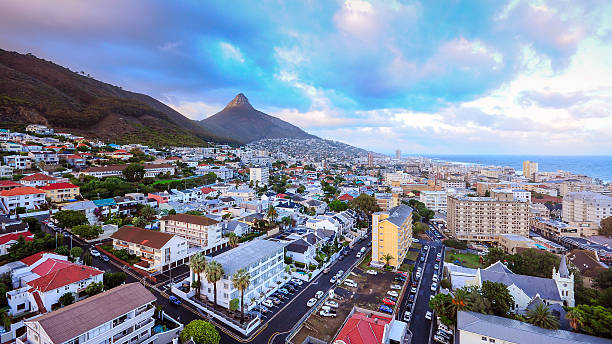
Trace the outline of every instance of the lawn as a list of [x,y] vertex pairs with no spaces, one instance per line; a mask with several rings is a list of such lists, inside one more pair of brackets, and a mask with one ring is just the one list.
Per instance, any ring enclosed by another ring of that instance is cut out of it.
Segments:
[[167,184],[175,181],[179,181],[182,179],[170,179],[168,180],[159,180],[154,182],[153,185],[160,184]]
[[412,273],[413,268],[414,270],[414,265],[412,264],[402,263],[398,269],[399,271]]
[[366,254],[362,261],[358,266],[360,269],[366,271],[364,270],[370,269],[369,264],[371,261],[372,257],[371,252],[367,254]]
[[480,262],[480,256],[475,254],[463,253],[459,253],[448,251],[445,256],[445,262],[455,263],[455,260],[459,260],[462,266],[470,268],[483,268],[483,266]]
[[418,257],[419,253],[419,251],[408,251],[405,257],[405,259],[413,261],[416,261]]
[[412,243],[410,247],[416,249],[420,250],[422,248],[422,244],[418,243]]

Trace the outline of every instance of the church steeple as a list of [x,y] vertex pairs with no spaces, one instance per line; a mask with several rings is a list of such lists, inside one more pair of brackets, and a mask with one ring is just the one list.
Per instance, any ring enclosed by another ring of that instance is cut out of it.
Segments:
[[567,266],[566,257],[567,256],[563,255],[562,254],[559,269],[559,273],[560,277],[565,278],[569,278],[570,276],[570,274]]

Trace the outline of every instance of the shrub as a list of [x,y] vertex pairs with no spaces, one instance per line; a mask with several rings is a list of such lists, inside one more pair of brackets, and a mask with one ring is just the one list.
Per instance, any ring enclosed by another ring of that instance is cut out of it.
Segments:
[[443,241],[443,244],[446,246],[458,249],[467,249],[467,242],[459,240],[452,239],[448,239]]

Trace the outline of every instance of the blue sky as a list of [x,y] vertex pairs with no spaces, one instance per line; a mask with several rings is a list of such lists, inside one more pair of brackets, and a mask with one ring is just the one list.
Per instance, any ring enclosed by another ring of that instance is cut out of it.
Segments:
[[608,1],[455,1],[376,1],[356,0],[334,1],[194,1],[97,0],[83,1],[10,0],[0,3],[0,48],[32,53],[78,71],[83,70],[98,79],[156,97],[192,119],[201,119],[216,113],[239,92],[245,93],[255,107],[299,126],[313,134],[389,154],[398,148],[406,153],[475,154],[608,154],[612,149],[612,4]]

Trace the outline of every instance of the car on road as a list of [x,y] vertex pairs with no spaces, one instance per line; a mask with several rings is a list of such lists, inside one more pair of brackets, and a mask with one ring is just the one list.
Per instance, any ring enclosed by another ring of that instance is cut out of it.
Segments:
[[419,240],[415,238],[413,238],[412,241],[414,243],[419,243]]
[[366,273],[372,275],[376,275],[379,273],[375,270],[370,269],[369,271],[368,269]]
[[434,336],[434,340],[436,343],[445,344],[450,344],[450,342],[443,337],[438,335],[436,335]]
[[434,269],[437,270],[439,269],[439,263],[437,263],[434,265]]
[[430,288],[432,292],[435,292],[437,289],[437,283],[433,282],[431,285],[431,288]]
[[298,279],[292,279],[291,282],[299,286],[301,286],[303,283],[304,282]]
[[356,258],[361,258],[362,255],[361,252],[359,252],[356,254]]
[[326,267],[323,271],[323,274],[326,274],[330,272],[330,267]]
[[402,288],[402,286],[398,284],[392,284],[390,288],[393,290],[401,290]]
[[415,299],[415,294],[412,294],[409,296],[408,303],[413,303]]
[[344,284],[350,287],[357,288],[358,284],[354,281],[350,279],[346,279],[344,282]]
[[109,258],[107,255],[102,255],[101,258],[101,260],[105,262],[109,262],[110,259]]
[[405,311],[403,318],[403,321],[406,322],[410,322],[411,318],[411,312],[409,311]]
[[384,298],[382,301],[385,305],[394,306],[396,302],[391,300],[388,298]]
[[90,252],[91,255],[95,257],[99,257],[101,254],[100,252],[95,249],[91,249]]
[[411,289],[411,293],[414,294],[417,292],[417,288],[416,287],[412,287]]
[[331,282],[332,284],[336,282],[338,279],[338,277],[336,276],[332,276],[330,280],[330,284]]
[[393,311],[394,310],[390,307],[386,305],[382,305],[379,307],[379,311],[386,313],[387,313],[391,314]]
[[315,295],[316,298],[319,299],[323,297],[324,293],[324,292],[320,290],[316,292]]
[[428,320],[432,320],[432,315],[433,317],[432,311],[428,310],[425,315],[425,318]]
[[262,304],[263,305],[266,307],[273,307],[274,305],[271,300],[268,299],[268,300],[263,301]]
[[390,290],[390,291],[387,292],[387,295],[394,296],[394,297],[398,297],[400,295],[395,291]]
[[324,303],[324,306],[326,306],[334,308],[338,308],[339,306],[338,302],[331,300],[329,300]]
[[306,305],[309,307],[310,307],[314,306],[317,302],[318,300],[316,298],[312,298],[308,300]]
[[177,306],[181,305],[181,301],[176,297],[177,296],[171,295],[168,299],[170,303]]

